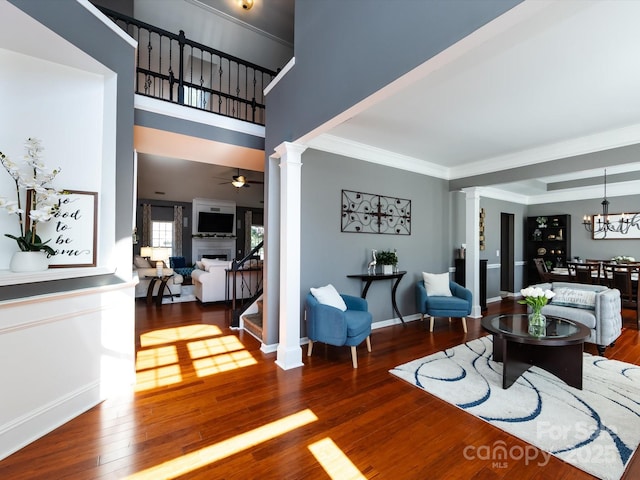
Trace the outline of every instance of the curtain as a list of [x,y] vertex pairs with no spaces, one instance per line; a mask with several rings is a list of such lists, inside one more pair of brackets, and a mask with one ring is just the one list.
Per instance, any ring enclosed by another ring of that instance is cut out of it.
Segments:
[[142,246],[151,246],[152,225],[151,210],[151,204],[143,204],[143,223],[142,242]]
[[252,215],[252,211],[248,210],[245,213],[245,239],[244,252],[243,257],[249,254],[251,250],[251,237]]
[[182,206],[174,206],[173,210],[174,216],[174,227],[173,250],[173,256],[182,256],[183,242],[182,243],[183,233],[183,212]]

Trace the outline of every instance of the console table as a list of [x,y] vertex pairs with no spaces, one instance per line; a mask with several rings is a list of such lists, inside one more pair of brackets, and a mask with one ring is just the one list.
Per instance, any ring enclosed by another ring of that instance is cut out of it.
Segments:
[[393,309],[400,319],[403,325],[406,326],[403,318],[397,306],[396,299],[396,291],[399,283],[402,278],[407,272],[405,270],[390,274],[357,274],[347,275],[348,278],[357,278],[366,283],[362,291],[361,298],[366,298],[367,292],[373,281],[382,280],[395,280],[391,293],[391,297]]

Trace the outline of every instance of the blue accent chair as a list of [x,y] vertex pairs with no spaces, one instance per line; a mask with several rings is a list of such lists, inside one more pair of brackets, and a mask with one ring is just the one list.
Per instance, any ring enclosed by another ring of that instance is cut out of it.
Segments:
[[429,296],[422,279],[416,283],[416,303],[417,309],[421,314],[421,320],[424,320],[425,315],[430,316],[430,327],[429,331],[433,333],[434,317],[449,317],[449,321],[453,318],[461,318],[464,332],[467,333],[466,317],[471,313],[472,305],[472,292],[464,287],[452,281],[449,282],[449,287],[453,296]]
[[347,307],[346,311],[320,303],[311,293],[307,293],[305,305],[305,314],[307,325],[307,335],[309,339],[308,356],[312,355],[313,342],[321,342],[336,346],[351,346],[353,368],[358,368],[356,346],[366,339],[367,350],[371,352],[370,336],[372,321],[372,315],[368,311],[368,305],[366,300],[359,297],[340,294]]
[[169,258],[170,267],[177,273],[181,275],[186,278],[190,278],[193,271],[196,268],[194,267],[187,266],[186,262],[185,257],[181,256],[173,256]]

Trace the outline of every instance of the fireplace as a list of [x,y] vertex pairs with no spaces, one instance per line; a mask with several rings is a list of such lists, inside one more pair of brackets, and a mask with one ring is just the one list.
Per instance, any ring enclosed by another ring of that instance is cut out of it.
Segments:
[[192,238],[192,260],[194,263],[202,258],[221,259],[230,261],[235,258],[234,252],[235,250],[235,239],[231,238]]

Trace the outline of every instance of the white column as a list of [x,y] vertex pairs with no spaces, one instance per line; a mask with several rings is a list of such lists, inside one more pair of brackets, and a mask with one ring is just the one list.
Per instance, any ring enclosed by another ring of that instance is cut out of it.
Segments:
[[307,147],[286,142],[275,148],[280,157],[280,291],[279,314],[279,340],[276,363],[281,368],[286,370],[303,366],[300,342],[301,305],[300,298],[300,260],[301,248],[300,243],[301,231],[301,156]]
[[465,237],[467,246],[465,262],[466,272],[466,287],[472,291],[473,297],[473,301],[471,317],[477,318],[482,316],[480,302],[479,261],[480,256],[479,251],[479,236],[480,194],[480,189],[476,187],[463,189],[466,195],[465,222],[466,233]]

